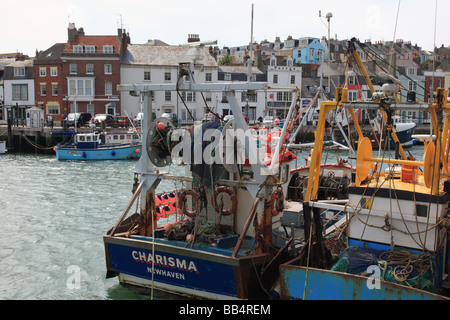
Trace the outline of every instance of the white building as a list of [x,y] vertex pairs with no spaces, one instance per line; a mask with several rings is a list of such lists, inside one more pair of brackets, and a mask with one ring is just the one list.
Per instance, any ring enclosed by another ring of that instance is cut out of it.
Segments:
[[[121,84],[146,84],[177,83],[180,63],[189,63],[188,51],[191,47],[177,46],[161,46],[146,44],[134,44],[128,46],[127,51],[122,58],[120,70]],[[166,91],[153,92],[152,104],[153,110],[158,118],[164,113],[175,113],[182,122],[186,124],[194,122],[190,115],[191,113],[196,120],[201,120],[205,112],[205,103],[200,93],[186,92],[180,92],[181,97],[175,92]],[[208,48],[199,48],[201,57],[195,61],[194,80],[197,83],[212,83],[217,82],[218,76],[218,67],[216,61],[210,54]],[[121,105],[123,112],[133,118],[141,111],[142,106],[138,97],[132,96],[127,92],[120,92]],[[218,99],[209,94],[203,93],[209,108],[216,108],[213,104]],[[190,112],[187,112],[185,104]]]
[[296,87],[301,89],[302,79],[302,68],[294,65],[292,57],[288,57],[286,61],[286,65],[277,65],[278,60],[275,55],[270,58],[270,64],[267,70],[267,78],[268,86],[274,90],[268,90],[267,108],[266,113],[283,119],[286,117],[294,95],[288,90]]
[[13,62],[6,66],[4,70],[3,87],[3,98],[4,106],[8,112],[13,112],[13,117],[15,120],[24,121],[26,116],[25,109],[35,106],[35,88],[34,81],[33,60],[28,60],[20,61],[22,60]]

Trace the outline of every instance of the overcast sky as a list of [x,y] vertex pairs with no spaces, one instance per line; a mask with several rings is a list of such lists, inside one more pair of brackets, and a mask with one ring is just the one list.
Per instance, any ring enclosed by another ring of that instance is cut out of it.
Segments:
[[[250,41],[251,17],[251,5],[254,4],[254,14],[253,37],[255,41],[269,40],[273,41],[277,36],[284,40],[290,35],[295,38],[306,36],[319,37],[327,36],[326,13],[330,12],[334,15],[331,20],[331,36],[340,39],[356,37],[363,41],[367,39],[390,41],[394,38],[395,24],[399,0],[318,0],[314,1],[296,0],[221,0],[79,0],[75,1],[63,0],[23,0],[19,2],[9,1],[2,3],[0,46],[0,53],[19,52],[34,56],[35,50],[45,50],[57,42],[67,42],[67,29],[69,21],[74,22],[77,28],[83,27],[87,35],[113,35],[121,25],[129,32],[133,44],[145,43],[149,39],[158,39],[172,45],[186,44],[188,33],[199,34],[202,41],[217,40],[219,47],[247,45]],[[416,43],[424,49],[433,50],[433,44],[450,46],[450,20],[445,16],[450,10],[450,0],[437,0],[438,9],[436,41],[434,41],[435,13],[436,0],[401,0],[398,23],[395,38]],[[319,19],[319,9],[324,17]]]

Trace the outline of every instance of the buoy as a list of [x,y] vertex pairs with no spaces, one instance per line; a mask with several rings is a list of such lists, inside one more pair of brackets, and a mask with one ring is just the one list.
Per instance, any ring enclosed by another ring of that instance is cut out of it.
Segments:
[[84,151],[82,154],[83,159],[84,157],[85,159],[87,155]]
[[140,149],[138,148],[136,148],[135,151],[138,155],[140,153]]
[[113,151],[111,152],[112,156],[115,156],[117,154],[115,153],[117,152]]
[[164,123],[160,122],[157,124],[157,129],[161,131],[165,129],[165,127]]
[[194,235],[192,234],[188,234],[186,237],[186,241],[189,242],[190,242],[194,239]]

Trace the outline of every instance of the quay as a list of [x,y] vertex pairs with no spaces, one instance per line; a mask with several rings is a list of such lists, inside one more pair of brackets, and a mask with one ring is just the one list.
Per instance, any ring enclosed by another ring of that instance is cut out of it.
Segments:
[[[64,132],[73,132],[75,128],[66,128],[66,130],[58,123],[52,127],[45,126],[37,127],[28,127],[20,125],[14,125],[8,126],[6,121],[0,121],[0,140],[6,140],[8,153],[26,153],[49,154],[54,154],[53,147],[59,143],[63,142],[67,135],[64,135]],[[306,143],[314,141],[314,135],[311,133],[315,131],[315,126],[311,125],[307,125],[300,131],[295,141],[301,141]],[[430,124],[419,124],[415,129],[415,134],[428,134],[430,131]],[[108,132],[122,132],[127,129],[115,127],[107,127],[102,130]],[[78,133],[85,133],[92,132],[93,128],[87,127],[81,127],[76,129]],[[371,131],[370,125],[361,125],[362,131]]]
[[[7,142],[6,146],[8,153],[24,153],[47,154],[55,154],[53,147],[62,142],[69,136],[63,134],[65,132],[74,132],[75,128],[71,127],[65,128],[58,123],[52,127],[47,126],[35,127],[28,127],[20,125],[8,125],[6,121],[0,121],[0,140],[3,140]],[[107,127],[101,130],[107,132],[122,132],[128,130],[127,128]],[[93,131],[93,128],[87,127],[76,128],[76,133],[88,133]],[[98,126],[95,130],[99,130]]]

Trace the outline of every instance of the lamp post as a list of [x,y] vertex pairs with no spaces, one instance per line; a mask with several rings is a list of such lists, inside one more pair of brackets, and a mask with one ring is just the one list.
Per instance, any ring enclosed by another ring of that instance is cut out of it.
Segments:
[[333,16],[331,12],[330,12],[326,14],[326,16],[328,24],[328,62],[329,68],[328,83],[329,95],[328,99],[331,100],[331,52],[330,33],[330,21]]

